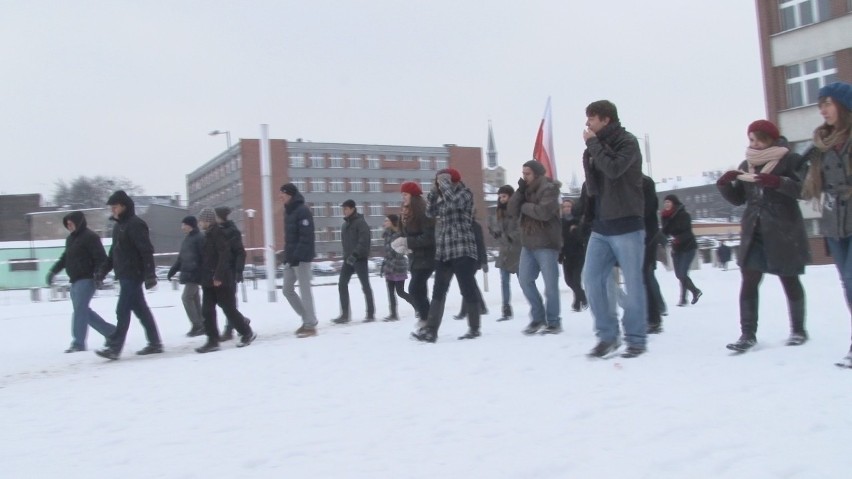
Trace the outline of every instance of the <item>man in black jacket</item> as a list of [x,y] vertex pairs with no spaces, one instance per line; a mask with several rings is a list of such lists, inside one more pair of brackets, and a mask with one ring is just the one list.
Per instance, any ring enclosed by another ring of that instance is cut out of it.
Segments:
[[[311,211],[305,204],[305,199],[293,183],[287,183],[281,186],[279,198],[285,206],[284,221],[285,245],[282,257],[284,265],[282,292],[295,312],[299,315],[303,324],[295,331],[295,335],[300,338],[312,337],[317,335],[317,322],[312,293],[312,262],[315,256],[315,246],[314,223]],[[299,286],[299,295],[295,291],[295,284],[298,280]]]
[[123,190],[118,190],[109,197],[108,202],[115,223],[112,234],[112,243],[107,260],[95,279],[100,282],[109,271],[114,269],[116,279],[121,287],[116,308],[117,324],[116,330],[110,337],[105,348],[95,351],[100,356],[114,361],[119,358],[124,345],[130,321],[131,311],[137,316],[145,331],[148,345],[136,354],[143,355],[162,353],[163,349],[156,323],[144,297],[143,282],[146,289],[153,289],[157,284],[153,256],[154,250],[149,237],[148,225],[135,214],[135,203]]
[[185,336],[192,337],[204,335],[204,328],[201,307],[200,289],[202,252],[204,244],[204,235],[199,231],[196,217],[189,215],[182,220],[181,228],[185,235],[181,245],[178,257],[169,271],[167,279],[171,280],[174,275],[179,273],[179,281],[184,287],[181,299],[187,315],[191,323],[191,329]]
[[338,284],[340,297],[341,315],[331,321],[336,324],[342,324],[350,322],[350,316],[348,283],[353,273],[357,274],[364,294],[367,308],[365,322],[374,321],[375,310],[372,289],[369,281],[368,260],[371,242],[370,228],[362,214],[357,212],[355,200],[348,199],[342,205],[344,217],[344,224],[341,229],[341,235],[344,263],[341,270]]
[[84,213],[76,210],[63,217],[63,224],[70,233],[66,240],[66,249],[47,274],[47,285],[51,284],[55,275],[62,269],[66,269],[71,285],[70,292],[73,310],[72,319],[72,343],[65,353],[71,353],[86,350],[87,329],[89,325],[106,338],[115,332],[116,327],[102,319],[89,305],[96,289],[95,274],[103,266],[107,259],[103,245],[98,235],[88,228]]

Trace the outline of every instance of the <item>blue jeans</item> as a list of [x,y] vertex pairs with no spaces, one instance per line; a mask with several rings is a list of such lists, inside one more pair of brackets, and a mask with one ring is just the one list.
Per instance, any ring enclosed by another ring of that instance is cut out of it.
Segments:
[[[530,249],[523,247],[521,251],[518,276],[522,291],[530,305],[531,323],[545,323],[552,326],[561,325],[560,307],[558,249]],[[544,277],[546,306],[536,285],[536,281],[540,273]]]
[[511,305],[511,291],[510,280],[512,273],[505,269],[500,269],[501,285],[502,303],[503,307]]
[[107,342],[109,348],[119,351],[123,349],[130,322],[131,310],[137,317],[144,328],[148,345],[162,345],[155,320],[145,299],[142,280],[119,279],[120,290],[116,310],[117,322],[116,329]]
[[72,319],[72,345],[80,349],[86,349],[87,330],[90,325],[100,334],[106,338],[113,334],[116,328],[113,324],[108,323],[93,310],[90,308],[89,304],[95,292],[95,283],[93,279],[81,279],[71,283],[70,294],[73,308]]
[[844,290],[848,307],[852,310],[852,237],[846,237],[842,238],[826,238],[829,249],[839,274]]
[[617,311],[608,295],[608,285],[612,280],[613,269],[617,264],[620,268],[623,276],[626,295],[623,306],[624,312],[622,320],[626,342],[632,346],[644,347],[646,343],[647,323],[647,302],[642,269],[644,257],[644,230],[639,230],[634,232],[612,236],[606,236],[593,232],[588,243],[583,279],[591,311],[594,317],[596,334],[600,341],[610,343],[617,341],[620,335]]

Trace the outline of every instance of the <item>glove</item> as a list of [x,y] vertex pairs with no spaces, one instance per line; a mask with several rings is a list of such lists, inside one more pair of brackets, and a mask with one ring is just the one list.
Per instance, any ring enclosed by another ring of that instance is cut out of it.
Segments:
[[483,272],[488,273],[489,269],[488,263],[487,262],[482,264],[481,268]]
[[356,264],[356,259],[355,255],[351,255],[346,258],[345,263],[350,266],[354,266],[355,262]]
[[55,274],[53,271],[49,271],[46,276],[46,282],[48,286],[51,286],[54,278]]
[[403,237],[395,238],[391,243],[391,248],[399,254],[410,254],[411,252],[407,245],[407,238]]
[[755,182],[767,188],[778,188],[781,183],[781,177],[776,175],[759,173],[755,176]]
[[520,192],[525,192],[527,185],[526,181],[522,178],[521,177],[518,181],[518,189],[515,191]]
[[741,172],[734,170],[729,170],[720,177],[717,181],[717,185],[722,186],[729,184],[737,179],[737,177]]
[[290,262],[289,263],[292,268],[298,267],[300,263],[300,261],[296,260],[294,260]]
[[150,277],[149,277],[144,280],[144,285],[147,290],[149,290],[157,286],[157,278],[154,276]]

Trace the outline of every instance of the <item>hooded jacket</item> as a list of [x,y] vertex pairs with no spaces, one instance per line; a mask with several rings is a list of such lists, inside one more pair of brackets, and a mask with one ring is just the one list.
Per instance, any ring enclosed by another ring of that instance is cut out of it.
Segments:
[[231,220],[218,224],[211,224],[206,231],[202,257],[201,278],[201,285],[205,287],[214,287],[214,281],[219,281],[224,285],[232,287],[236,284],[237,280],[241,278],[245,262],[245,250],[243,246],[240,233]]
[[358,260],[364,260],[369,257],[371,241],[371,235],[369,226],[363,216],[356,211],[344,219],[344,223],[341,229],[341,236],[344,259],[354,256]]
[[298,192],[291,196],[291,200],[285,205],[284,222],[285,243],[283,257],[283,262],[289,264],[296,262],[311,262],[315,256],[315,247],[314,224],[312,213],[305,203],[304,196]]
[[180,284],[200,284],[201,280],[201,266],[204,243],[204,236],[196,226],[185,237],[182,242],[177,260],[171,268],[168,274],[170,277],[179,272],[179,280]]
[[[111,270],[114,270],[116,279],[136,280],[141,281],[151,278],[155,278],[154,249],[149,236],[149,229],[146,223],[135,214],[135,205],[132,199],[125,194],[119,199],[119,203],[125,205],[126,209],[117,219],[111,218],[115,222],[112,234],[112,244],[110,248],[107,261],[101,272],[102,277]],[[110,202],[118,194],[116,193],[111,197]]]
[[79,211],[74,211],[63,217],[63,224],[67,226],[69,220],[76,225],[75,231],[69,234],[66,240],[65,249],[50,271],[55,274],[65,268],[71,283],[83,279],[93,279],[96,272],[103,268],[107,260],[107,256],[100,238],[97,234],[88,228],[84,214]]

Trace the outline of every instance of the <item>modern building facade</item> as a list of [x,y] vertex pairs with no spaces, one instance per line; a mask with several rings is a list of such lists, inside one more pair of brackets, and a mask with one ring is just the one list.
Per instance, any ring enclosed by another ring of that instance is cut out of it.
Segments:
[[756,0],[756,4],[767,113],[767,118],[778,125],[782,133],[789,139],[795,150],[801,152],[809,146],[813,131],[822,121],[818,112],[817,101],[818,90],[827,84],[837,81],[852,82],[852,0]]
[[[399,187],[405,181],[418,181],[425,193],[432,188],[436,171],[448,167],[459,170],[463,181],[474,193],[477,216],[483,221],[486,211],[483,197],[482,148],[451,145],[432,147],[328,143],[270,139],[270,171],[273,193],[274,249],[283,249],[283,206],[277,198],[278,188],[285,182],[293,182],[303,194],[314,215],[317,258],[335,258],[341,255],[340,229],[343,223],[342,202],[352,198],[372,229],[374,254],[381,255],[382,225],[385,215],[400,212],[401,202]],[[263,213],[260,159],[260,141],[256,139],[241,139],[238,143],[187,175],[188,207],[194,215],[204,206],[229,206],[233,211],[231,217],[243,233],[246,246],[250,251],[248,261],[254,263],[263,262]]]

